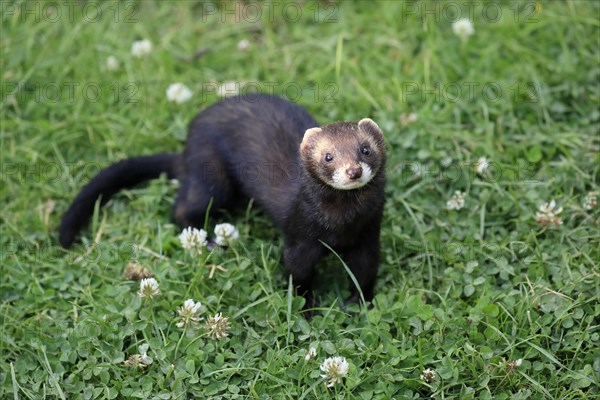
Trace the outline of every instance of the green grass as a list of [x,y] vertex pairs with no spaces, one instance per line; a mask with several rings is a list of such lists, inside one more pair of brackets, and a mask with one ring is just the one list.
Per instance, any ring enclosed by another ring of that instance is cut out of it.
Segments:
[[[68,7],[59,1],[60,17],[45,3],[28,5],[30,13],[12,13],[13,2],[2,2],[2,114],[1,335],[0,399],[227,398],[470,399],[597,399],[600,376],[600,206],[587,210],[581,206],[587,193],[600,190],[599,5],[591,1],[545,1],[537,12],[533,2],[501,2],[502,17],[494,23],[482,15],[482,3],[473,8],[474,35],[464,44],[452,33],[451,9],[436,3],[366,2],[319,3],[319,19],[314,17],[315,3],[306,3],[298,21],[285,21],[280,3],[270,14],[264,5],[259,23],[221,21],[221,13],[203,16],[206,5],[183,2],[103,3],[103,16],[94,22],[95,8],[89,8],[86,21],[77,2],[71,19]],[[56,231],[61,217],[78,190],[102,167],[127,156],[183,149],[189,119],[219,97],[201,92],[205,82],[252,81],[266,90],[271,82],[279,94],[291,82],[301,87],[301,94],[287,93],[323,123],[371,116],[385,131],[388,149],[388,194],[382,233],[382,260],[373,309],[340,308],[349,280],[342,264],[334,255],[323,264],[319,287],[320,311],[310,322],[301,317],[302,298],[292,297],[281,261],[282,242],[276,229],[256,208],[207,221],[210,227],[227,220],[240,229],[240,240],[234,247],[193,258],[182,251],[169,213],[176,191],[165,178],[121,193],[97,213],[73,251],[59,248]],[[175,326],[177,311],[187,297],[201,302],[203,318],[221,311],[232,323],[228,339],[210,340],[203,328],[191,337]],[[138,298],[139,283],[120,279],[124,267],[133,260],[149,268],[160,283],[161,295],[149,301]],[[345,356],[350,366],[346,380],[327,389],[318,369],[325,358],[336,355]],[[563,208],[561,227],[541,227],[534,218],[539,205],[553,199]],[[173,82],[183,82],[194,91],[194,98],[180,106],[167,101],[164,90]],[[146,342],[154,362],[143,371],[122,364]],[[144,37],[153,41],[155,50],[141,60],[130,56],[131,43]],[[457,189],[467,193],[463,210],[446,211],[446,202]],[[474,164],[482,155],[490,159],[492,176],[474,174]],[[120,61],[119,71],[107,71],[103,65],[110,54]],[[437,378],[428,384],[419,377],[425,368],[435,369]],[[201,47],[210,50],[196,61],[182,61]],[[237,43],[246,37],[252,43],[248,52],[237,51]],[[403,125],[399,116],[415,112],[418,121]],[[316,359],[303,360],[310,346],[317,348]],[[224,267],[209,277],[212,263]],[[508,363],[519,359],[523,364],[511,369]]]

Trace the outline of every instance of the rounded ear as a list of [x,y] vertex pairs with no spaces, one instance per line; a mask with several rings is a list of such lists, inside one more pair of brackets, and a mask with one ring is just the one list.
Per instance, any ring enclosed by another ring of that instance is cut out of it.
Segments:
[[364,131],[370,134],[380,140],[383,140],[383,133],[381,129],[379,127],[372,119],[368,118],[362,118],[358,123],[359,127]]
[[313,142],[314,137],[319,134],[322,130],[320,127],[316,127],[306,130],[301,143],[300,148],[301,152],[303,152],[308,149],[309,146],[311,142]]

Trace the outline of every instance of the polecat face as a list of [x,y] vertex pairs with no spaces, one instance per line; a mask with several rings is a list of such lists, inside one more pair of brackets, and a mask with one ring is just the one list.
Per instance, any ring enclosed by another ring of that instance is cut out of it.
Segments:
[[346,122],[336,122],[322,127],[308,129],[305,134],[300,148],[302,160],[308,172],[314,177],[336,189],[343,190],[351,190],[361,188],[370,182],[385,165],[385,146],[382,132],[378,125],[368,117],[356,123]]

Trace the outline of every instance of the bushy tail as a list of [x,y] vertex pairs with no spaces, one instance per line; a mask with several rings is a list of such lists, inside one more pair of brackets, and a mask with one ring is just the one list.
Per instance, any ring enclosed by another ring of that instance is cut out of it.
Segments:
[[103,170],[88,183],[79,193],[62,219],[59,231],[59,242],[65,248],[69,248],[73,243],[77,234],[87,223],[93,213],[96,201],[101,197],[101,204],[105,204],[113,195],[121,189],[133,186],[144,181],[156,178],[164,172],[171,178],[175,177],[180,154],[160,154],[156,155],[130,158],[116,163]]

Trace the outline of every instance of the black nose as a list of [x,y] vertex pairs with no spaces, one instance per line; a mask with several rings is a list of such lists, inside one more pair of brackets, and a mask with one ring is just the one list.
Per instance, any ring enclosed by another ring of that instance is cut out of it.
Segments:
[[346,173],[351,180],[355,180],[360,178],[362,175],[362,168],[361,167],[348,169],[347,168]]

